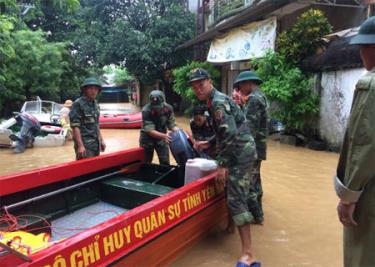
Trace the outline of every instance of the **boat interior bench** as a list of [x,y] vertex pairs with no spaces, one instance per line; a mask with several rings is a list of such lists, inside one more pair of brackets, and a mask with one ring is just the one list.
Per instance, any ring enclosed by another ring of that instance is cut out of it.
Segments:
[[122,207],[126,209],[132,209],[153,199],[163,195],[169,192],[173,191],[173,188],[141,181],[121,177],[117,177],[106,181],[102,182],[101,189],[101,199],[106,202]]
[[106,202],[128,209],[132,209],[153,199],[163,195],[183,185],[184,181],[180,167],[154,164],[142,164],[137,172],[126,174],[120,174],[108,180],[102,182],[100,187],[101,189],[101,199]]

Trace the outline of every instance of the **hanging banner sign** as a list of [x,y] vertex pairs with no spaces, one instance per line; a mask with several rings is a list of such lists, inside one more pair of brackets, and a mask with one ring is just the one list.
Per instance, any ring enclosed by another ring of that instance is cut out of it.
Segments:
[[251,23],[234,29],[226,34],[216,38],[212,41],[208,55],[207,61],[214,63],[219,63],[235,61],[246,60],[253,58],[258,58],[264,56],[266,51],[270,49],[274,51],[275,45],[277,20],[275,16],[266,20]]

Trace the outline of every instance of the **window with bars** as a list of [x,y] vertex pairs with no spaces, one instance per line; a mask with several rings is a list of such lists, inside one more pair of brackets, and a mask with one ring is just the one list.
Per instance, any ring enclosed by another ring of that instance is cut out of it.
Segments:
[[254,4],[255,0],[210,0],[205,7],[209,9],[207,10],[206,11],[208,16],[207,21],[208,26],[209,28],[215,25],[219,22],[241,11],[245,8]]

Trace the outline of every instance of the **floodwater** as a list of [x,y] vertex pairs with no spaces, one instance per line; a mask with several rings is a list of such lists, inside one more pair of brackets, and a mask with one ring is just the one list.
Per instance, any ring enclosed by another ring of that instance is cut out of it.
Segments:
[[[262,164],[262,178],[264,190],[264,199],[265,221],[264,226],[252,226],[253,245],[256,255],[262,262],[264,267],[331,267],[342,266],[342,229],[336,217],[336,207],[337,199],[333,190],[332,179],[339,155],[333,153],[312,151],[307,149],[280,144],[272,139],[269,140],[268,159]],[[240,240],[238,234],[216,233],[211,233],[208,237],[198,243],[172,263],[170,267],[212,266],[233,267],[240,254]],[[51,148],[38,148],[28,149],[22,154],[13,154],[12,149],[0,149],[0,175],[33,169],[70,161],[74,159],[73,142],[67,142],[64,146]],[[102,129],[107,146],[107,153],[138,146],[139,130],[126,130]],[[180,128],[188,129],[188,119],[178,117],[177,121]],[[157,162],[155,154],[154,161]]]
[[[342,257],[342,228],[336,216],[336,210],[337,198],[334,192],[332,179],[338,159],[338,153],[319,152],[283,144],[270,140],[268,144],[268,158],[262,165],[262,178],[264,193],[264,199],[263,203],[265,215],[265,222],[263,226],[253,225],[251,229],[255,254],[264,267],[337,267],[343,265]],[[233,267],[240,254],[240,240],[237,232],[233,234],[221,233],[213,233],[190,249],[187,253],[177,259],[170,267],[187,267],[191,266],[210,267],[214,266],[227,267]]]

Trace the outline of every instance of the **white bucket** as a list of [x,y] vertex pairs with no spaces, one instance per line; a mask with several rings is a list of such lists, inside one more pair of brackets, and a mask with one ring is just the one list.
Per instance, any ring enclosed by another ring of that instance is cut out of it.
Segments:
[[215,160],[210,160],[202,158],[193,158],[195,159],[190,159],[186,162],[185,169],[185,176],[184,183],[186,184],[190,183],[211,173],[217,169],[217,164]]

